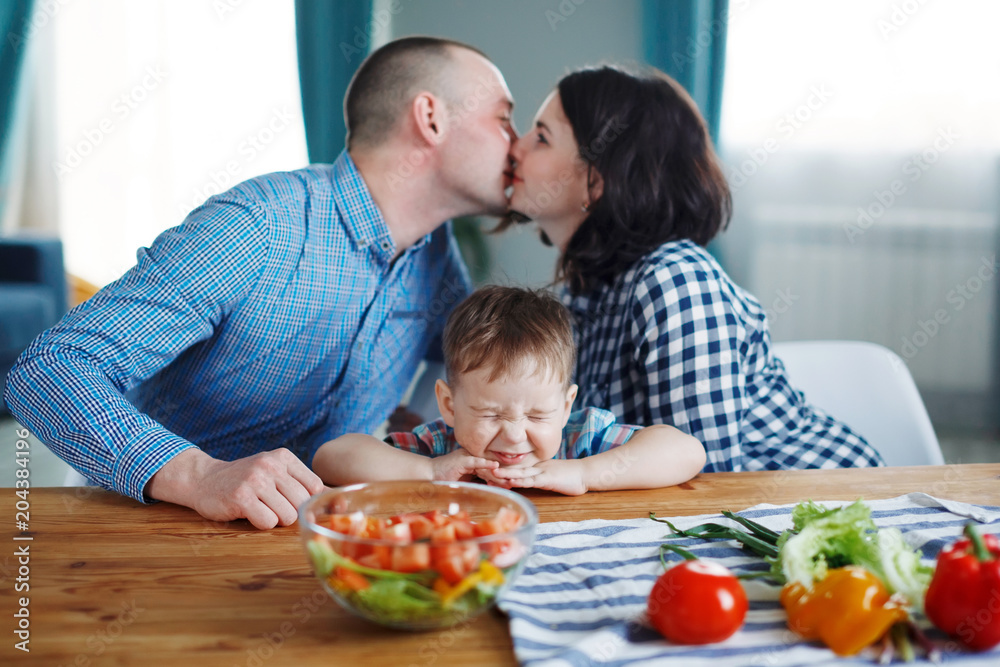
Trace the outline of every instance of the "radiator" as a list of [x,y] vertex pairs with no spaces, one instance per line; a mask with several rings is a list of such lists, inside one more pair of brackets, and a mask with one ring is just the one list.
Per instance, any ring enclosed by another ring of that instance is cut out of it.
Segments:
[[870,214],[857,208],[786,206],[761,206],[752,211],[745,221],[752,234],[748,287],[767,309],[774,341],[810,339],[855,339],[875,342],[890,348],[904,359],[922,392],[989,393],[997,367],[997,306],[1000,278],[997,272],[997,222],[991,214],[969,211],[872,207]]

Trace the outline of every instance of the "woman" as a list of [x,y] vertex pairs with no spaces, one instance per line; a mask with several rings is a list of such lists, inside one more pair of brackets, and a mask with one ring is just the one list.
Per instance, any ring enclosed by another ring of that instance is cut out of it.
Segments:
[[718,164],[704,122],[689,96],[675,81],[657,71],[643,77],[608,67],[577,71],[564,78],[538,111],[533,129],[523,135],[513,148],[511,215],[500,225],[535,220],[543,241],[560,249],[556,280],[564,281],[564,300],[575,315],[577,327],[579,404],[606,408],[624,423],[673,425],[703,441],[708,453],[707,471],[864,466],[883,465],[879,454],[845,425],[809,405],[790,385],[782,364],[772,353],[764,310],[754,297],[735,285],[704,247],[730,221],[730,191]]

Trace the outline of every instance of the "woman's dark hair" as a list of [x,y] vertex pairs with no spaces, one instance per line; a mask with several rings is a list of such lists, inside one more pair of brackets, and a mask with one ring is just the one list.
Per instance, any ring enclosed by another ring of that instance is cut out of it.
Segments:
[[589,292],[602,283],[607,284],[642,257],[666,242],[687,239],[703,246],[727,226],[731,215],[730,189],[715,154],[706,125],[693,100],[675,80],[655,69],[645,75],[635,75],[613,67],[578,70],[562,79],[557,86],[564,111],[573,130],[582,160],[603,177],[603,193],[591,206],[588,216],[570,239],[557,267],[557,280],[565,279],[573,295]]

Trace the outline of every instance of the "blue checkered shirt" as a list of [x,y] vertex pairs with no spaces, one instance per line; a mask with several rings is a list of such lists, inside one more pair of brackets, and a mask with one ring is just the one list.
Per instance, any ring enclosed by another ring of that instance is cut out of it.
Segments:
[[[558,459],[579,459],[604,452],[624,444],[640,427],[617,423],[612,412],[595,408],[586,408],[571,413],[563,432],[560,448],[553,458]],[[395,432],[388,435],[384,440],[400,449],[432,458],[447,454],[461,447],[454,436],[454,430],[445,423],[443,418],[417,426],[412,432]]]
[[613,284],[574,298],[564,291],[563,299],[575,316],[578,357],[576,381],[580,387],[580,402],[609,409],[620,421],[636,424],[670,424],[702,441],[707,451],[706,472],[772,469],[853,467],[884,465],[879,454],[847,426],[812,406],[790,384],[781,361],[772,354],[764,310],[752,296],[733,283],[707,251],[688,240],[664,244],[617,277]]
[[150,247],[138,250],[136,267],[76,308],[27,348],[9,377],[5,399],[13,414],[61,457],[99,485],[142,501],[147,480],[169,459],[196,445],[214,457],[231,460],[286,446],[308,464],[320,444],[347,432],[373,432],[395,407],[454,304],[469,294],[471,284],[448,224],[420,240],[393,262],[397,246],[349,154],[343,152],[335,163],[254,178],[212,198],[191,213],[180,226],[163,232]]

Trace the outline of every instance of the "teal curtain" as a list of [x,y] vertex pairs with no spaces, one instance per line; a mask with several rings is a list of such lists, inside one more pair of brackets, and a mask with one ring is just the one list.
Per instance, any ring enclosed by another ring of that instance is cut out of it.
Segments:
[[689,92],[707,121],[713,140],[717,144],[721,109],[728,13],[728,0],[644,0],[642,9],[644,50],[647,62],[673,77]]
[[295,0],[298,63],[304,122],[310,163],[329,163],[334,161],[343,148],[346,130],[343,115],[343,99],[352,75],[369,52],[373,28],[371,0]]
[[28,35],[28,20],[31,16],[32,0],[6,0],[0,3],[0,35],[4,39],[0,51],[0,214],[4,208],[8,169],[7,149],[18,105],[19,76],[27,47]]

